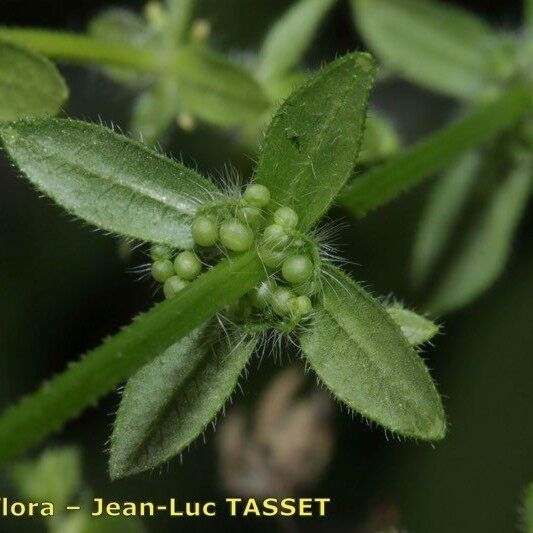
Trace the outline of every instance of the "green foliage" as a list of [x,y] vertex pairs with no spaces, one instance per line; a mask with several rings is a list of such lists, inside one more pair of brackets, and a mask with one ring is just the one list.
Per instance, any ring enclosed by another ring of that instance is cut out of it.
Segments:
[[482,212],[476,225],[466,237],[464,244],[458,251],[454,260],[436,289],[428,304],[428,308],[434,313],[445,313],[467,304],[489,287],[501,274],[510,251],[514,233],[528,203],[533,179],[533,163],[530,156],[521,160],[505,179],[499,184]]
[[412,270],[415,282],[420,285],[426,281],[430,272],[435,266],[449,242],[453,232],[457,227],[458,219],[464,208],[477,176],[481,163],[481,154],[477,152],[469,152],[462,158],[444,175],[436,183],[425,206],[414,245]]
[[80,362],[70,365],[68,370],[49,381],[35,393],[23,399],[3,413],[0,419],[0,465],[17,456],[53,432],[61,428],[65,421],[78,415],[82,409],[93,404],[102,396],[117,386],[149,361],[208,320],[216,313],[258,284],[266,276],[257,256],[251,253],[226,261],[216,266],[193,282],[175,298],[157,305],[150,311],[140,316],[130,325],[87,354]]
[[148,149],[141,144],[119,135],[103,127],[75,121],[58,119],[54,120],[25,120],[1,126],[0,134],[4,147],[20,169],[37,188],[75,215],[102,229],[135,238],[185,248],[192,247],[191,223],[199,205],[217,195],[217,189],[207,180],[197,173]]
[[313,369],[322,381],[340,401],[367,418],[398,434],[425,440],[441,440],[447,428],[441,401],[423,361],[410,346],[400,329],[382,305],[338,269],[330,268],[331,279],[325,288],[323,307],[317,309],[311,328],[300,336],[302,350]]
[[177,112],[180,108],[179,99],[176,93],[176,88],[174,83],[163,80],[155,84],[140,95],[137,100],[132,111],[131,126],[133,131],[137,133],[143,142],[149,145],[154,145],[159,139],[163,138],[175,117]]
[[176,82],[183,108],[199,118],[217,125],[226,126],[233,126],[256,122],[261,115],[270,109],[270,103],[257,82],[249,72],[244,68],[222,55],[204,48],[188,47],[177,53],[173,66],[176,76]]
[[[140,16],[126,9],[118,8],[110,8],[99,14],[91,20],[88,30],[88,34],[99,40],[121,45],[126,44],[140,49],[150,44],[154,36],[147,24]],[[110,78],[121,84],[129,84],[136,86],[147,84],[150,80],[150,76],[144,75],[133,69],[115,68],[107,68],[106,72]]]
[[497,54],[499,42],[496,34],[480,20],[464,11],[446,4],[427,0],[352,0],[356,22],[365,40],[386,66],[415,83],[436,91],[461,98],[475,100],[497,88],[493,56]]
[[113,479],[151,469],[170,459],[187,447],[207,426],[215,417],[235,388],[239,377],[247,363],[257,343],[257,338],[246,339],[242,334],[234,334],[227,338],[212,339],[214,333],[201,327],[171,347],[143,368],[128,381],[119,409],[111,442],[110,474]]
[[43,502],[52,502],[57,509],[64,509],[77,495],[81,487],[82,474],[80,454],[76,448],[59,448],[45,451],[38,459],[25,461],[12,466],[10,470],[10,476],[20,495],[28,501]]
[[273,202],[292,207],[299,214],[301,230],[309,229],[326,211],[352,172],[363,137],[365,113],[374,74],[374,65],[370,56],[363,54],[349,54],[331,64],[292,95],[277,112],[268,128],[256,174],[256,182],[265,185],[270,189]]
[[300,0],[291,6],[280,20],[270,29],[259,53],[259,63],[257,69],[257,76],[266,83],[284,78],[300,61],[315,35],[319,25],[325,15],[331,8],[336,0]]
[[426,179],[472,148],[481,144],[508,130],[531,111],[533,102],[530,90],[525,87],[511,89],[495,101],[481,106],[463,118],[421,140],[418,144],[400,152],[382,164],[372,168],[358,177],[344,190],[339,199],[342,205],[356,216],[361,216],[393,199]]
[[43,117],[57,114],[68,97],[68,90],[61,76],[53,64],[47,59],[24,48],[0,41],[0,121],[8,121],[27,116]]
[[367,116],[365,133],[358,160],[358,165],[365,165],[384,160],[396,152],[400,146],[400,140],[392,125],[383,117],[374,113]]
[[416,347],[424,344],[428,342],[439,333],[439,327],[435,323],[424,317],[404,307],[398,303],[386,306],[387,311],[395,323],[400,327],[401,331],[411,346]]

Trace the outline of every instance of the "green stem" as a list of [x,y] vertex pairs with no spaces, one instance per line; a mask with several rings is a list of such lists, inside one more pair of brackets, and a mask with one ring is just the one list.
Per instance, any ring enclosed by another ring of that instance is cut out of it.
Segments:
[[341,204],[356,216],[361,216],[397,197],[402,193],[417,185],[451,163],[461,155],[470,149],[489,141],[515,125],[532,110],[533,101],[530,88],[512,88],[497,100],[478,108],[460,120],[427,137],[414,146],[401,152],[384,163],[371,169],[355,179],[343,192],[340,198]]
[[17,457],[58,429],[67,421],[77,416],[84,408],[95,404],[97,400],[128,378],[141,367],[178,340],[208,320],[219,311],[250,290],[267,276],[257,254],[251,252],[221,263],[200,277],[174,299],[159,304],[71,366],[64,372],[43,385],[41,389],[6,410],[0,417],[0,465]]
[[69,61],[85,64],[93,64],[133,68],[143,71],[156,72],[161,69],[161,63],[158,58],[157,51],[125,45],[121,45],[107,42],[86,36],[70,33],[47,30],[11,28],[0,27],[0,39],[29,48],[53,59]]

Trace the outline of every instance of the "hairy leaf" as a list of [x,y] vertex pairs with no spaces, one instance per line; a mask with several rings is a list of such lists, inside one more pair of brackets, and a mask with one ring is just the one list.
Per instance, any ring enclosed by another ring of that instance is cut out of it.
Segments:
[[235,388],[238,380],[257,343],[255,338],[245,338],[240,334],[234,334],[228,339],[213,339],[213,334],[200,328],[168,349],[141,370],[128,381],[120,405],[111,442],[110,471],[112,478],[118,478],[137,473],[153,468],[170,459],[179,453],[198,437],[221,409]]
[[29,116],[43,117],[57,114],[68,96],[68,89],[63,79],[53,64],[45,58],[21,47],[0,41],[0,121],[8,121]]
[[399,326],[403,334],[411,346],[416,347],[421,345],[431,340],[439,331],[438,325],[426,318],[408,309],[403,308],[400,304],[394,304],[386,307],[387,311],[396,324]]
[[259,63],[257,71],[259,78],[266,81],[283,77],[289,70],[297,65],[313,39],[320,23],[326,14],[337,0],[300,0],[289,8],[282,18],[272,27],[267,35],[259,55]]
[[257,122],[265,111],[269,109],[270,103],[259,84],[247,70],[224,56],[202,47],[191,46],[177,53],[173,65],[173,70],[177,78],[180,98],[190,112],[202,119],[215,124],[224,126],[237,125]]
[[158,242],[181,248],[190,248],[193,243],[190,228],[194,214],[200,205],[218,192],[211,182],[184,166],[150,150],[141,144],[101,126],[71,120],[51,119],[21,121],[1,126],[0,137],[9,155],[30,181],[41,191],[49,196],[68,211],[94,225],[109,231],[152,242]]
[[157,305],[153,309],[137,318],[133,323],[89,353],[78,363],[70,365],[66,371],[54,378],[32,395],[26,397],[0,415],[0,465],[16,457],[58,429],[68,420],[78,415],[82,409],[94,404],[99,398],[111,390],[169,347],[211,318],[219,311],[250,290],[265,278],[265,269],[255,253],[248,253],[220,263],[192,283],[174,298]]
[[79,452],[76,448],[66,447],[65,448],[49,449],[42,453],[38,459],[21,462],[14,465],[10,470],[10,476],[16,487],[19,495],[23,498],[30,501],[51,501],[57,509],[65,508],[77,494],[81,484],[82,479],[81,460]]
[[473,185],[478,177],[478,173],[481,163],[481,154],[477,152],[470,152],[462,158],[444,175],[437,181],[427,201],[420,219],[419,226],[414,245],[413,253],[412,270],[414,281],[419,285],[423,284],[438,260],[442,255],[451,237],[452,233],[457,226],[459,218],[466,204]]
[[361,216],[397,197],[441,169],[472,148],[480,145],[513,126],[531,110],[533,102],[531,92],[528,88],[519,87],[510,90],[498,100],[480,107],[462,119],[427,137],[414,146],[398,153],[386,162],[371,169],[355,179],[345,190],[339,198],[342,204],[355,216]]
[[131,127],[133,131],[139,135],[143,142],[149,145],[155,145],[165,133],[176,116],[179,106],[178,102],[177,89],[172,79],[170,80],[161,80],[152,87],[140,95],[134,107]]
[[433,90],[461,98],[478,99],[496,85],[490,59],[491,46],[496,39],[494,32],[479,19],[459,9],[441,2],[429,0],[352,0],[356,21],[365,40],[385,65],[409,80]]
[[331,268],[330,274],[333,281],[325,287],[323,307],[317,309],[313,325],[300,337],[302,350],[314,371],[336,397],[352,409],[392,431],[405,436],[429,440],[442,440],[446,430],[445,418],[441,401],[427,369],[384,307],[339,269]]
[[308,229],[324,214],[352,172],[361,145],[369,96],[374,76],[374,64],[372,58],[365,54],[354,53],[343,57],[330,64],[287,99],[277,112],[268,128],[256,174],[258,182],[270,188],[274,204],[289,205],[298,212],[301,229]]
[[433,313],[446,313],[468,304],[486,290],[500,276],[510,252],[514,233],[528,203],[533,177],[533,163],[528,159],[518,163],[516,167],[500,185],[494,193],[476,225],[466,238],[454,261],[444,275],[428,305],[428,309]]

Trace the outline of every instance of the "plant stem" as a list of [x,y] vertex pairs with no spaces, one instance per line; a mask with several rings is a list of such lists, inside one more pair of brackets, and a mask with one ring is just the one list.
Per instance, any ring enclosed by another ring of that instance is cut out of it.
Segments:
[[465,117],[427,137],[412,147],[401,152],[384,163],[373,168],[358,177],[343,192],[339,199],[342,205],[356,216],[361,216],[393,199],[451,163],[465,152],[494,138],[499,134],[515,125],[532,110],[533,101],[530,89],[521,87],[509,90],[495,101],[477,108]]
[[0,39],[29,48],[53,59],[69,61],[86,64],[94,64],[132,68],[144,71],[155,72],[161,69],[161,63],[158,59],[157,51],[125,45],[121,45],[100,40],[86,36],[72,33],[47,30],[12,28],[0,27]]
[[157,305],[76,363],[69,366],[67,370],[43,385],[41,389],[6,410],[0,417],[0,465],[20,455],[58,429],[67,421],[75,417],[85,408],[96,403],[98,399],[124,381],[145,364],[255,286],[267,275],[256,253],[251,252],[234,259],[224,261],[200,277],[175,298]]

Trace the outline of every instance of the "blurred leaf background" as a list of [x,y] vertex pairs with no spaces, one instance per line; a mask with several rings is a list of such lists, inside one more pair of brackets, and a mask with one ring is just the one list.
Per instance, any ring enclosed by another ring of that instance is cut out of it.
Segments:
[[[520,228],[506,272],[489,292],[464,310],[447,318],[441,335],[426,359],[443,393],[450,423],[449,437],[434,447],[385,437],[383,432],[338,411],[334,418],[335,446],[331,461],[320,481],[304,490],[305,495],[329,496],[334,500],[327,521],[311,520],[296,524],[302,531],[380,531],[369,524],[399,513],[401,523],[408,531],[426,533],[488,533],[518,530],[522,494],[533,477],[533,426],[530,421],[533,402],[533,331],[531,327],[533,300],[533,249],[531,245],[533,218],[530,211]],[[0,401],[4,405],[38,386],[44,376],[52,375],[141,310],[150,307],[153,288],[127,270],[145,260],[140,253],[127,254],[119,242],[71,220],[49,201],[39,199],[25,181],[16,178],[4,158],[0,159]],[[216,438],[195,444],[180,463],[174,460],[166,470],[110,484],[102,457],[119,395],[114,394],[67,427],[52,443],[81,446],[86,481],[95,495],[119,499],[222,499],[225,493],[217,465]],[[416,306],[419,301],[409,282],[410,253],[418,221],[431,184],[420,189],[356,222],[340,210],[336,212],[347,224],[340,238],[343,254],[352,261],[358,279],[367,280],[377,294],[393,294]],[[270,24],[289,6],[288,0],[203,0],[199,12],[213,24],[213,44],[222,51],[256,50]],[[459,104],[394,79],[379,85],[373,96],[373,108],[391,119],[406,144],[454,118]],[[62,67],[72,91],[66,114],[87,120],[113,122],[127,128],[129,110],[135,95],[126,88],[115,85],[95,69]],[[167,149],[205,172],[223,172],[228,162],[247,176],[252,162],[227,132],[201,125],[193,134],[175,130]],[[1,24],[65,28],[78,31],[108,2],[83,0],[68,5],[52,0],[3,0]],[[365,47],[353,24],[348,2],[340,1],[327,18],[307,55],[307,67],[315,67],[349,50]],[[520,20],[521,3],[481,0],[461,3],[499,27],[512,32]],[[187,531],[216,531],[225,526],[237,531],[272,531],[273,524],[265,520],[231,520],[222,514],[217,521],[190,519],[185,526]],[[267,358],[243,387],[235,402],[252,407],[279,367]],[[2,531],[40,531],[43,525],[31,520],[2,521]],[[171,530],[177,523],[160,517],[147,522],[148,529]],[[0,479],[0,493],[16,496],[16,490],[6,477]],[[142,1],[123,1],[119,5],[141,10]]]

